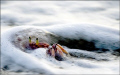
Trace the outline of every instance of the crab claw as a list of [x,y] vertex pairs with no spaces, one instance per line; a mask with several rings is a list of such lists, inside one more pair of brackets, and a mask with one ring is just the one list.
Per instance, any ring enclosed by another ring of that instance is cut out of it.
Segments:
[[63,57],[63,53],[61,49],[59,48],[61,47],[56,46],[57,49],[60,55]]
[[57,45],[63,52],[64,53],[68,55],[69,54],[61,45],[57,44]]

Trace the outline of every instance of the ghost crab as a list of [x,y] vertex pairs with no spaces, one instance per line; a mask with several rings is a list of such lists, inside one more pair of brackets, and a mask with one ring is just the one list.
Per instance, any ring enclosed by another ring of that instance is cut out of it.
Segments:
[[57,60],[61,61],[65,59],[63,59],[64,56],[64,52],[67,56],[68,55],[70,54],[59,44],[54,44],[50,47],[48,43],[45,43],[41,42],[41,44],[38,40],[38,38],[36,38],[36,43],[31,41],[31,37],[29,37],[29,48],[31,48],[33,50],[39,48],[47,48],[46,55],[47,55],[51,56]]
[[36,43],[31,41],[31,37],[29,37],[29,48],[31,48],[33,50],[39,48],[48,48],[49,46],[49,44],[47,43],[42,42],[40,43],[37,37],[36,39]]

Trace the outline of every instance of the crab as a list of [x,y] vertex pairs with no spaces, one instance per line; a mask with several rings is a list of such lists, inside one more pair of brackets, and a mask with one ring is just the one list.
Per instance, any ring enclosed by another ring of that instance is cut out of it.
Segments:
[[38,48],[47,48],[46,53],[47,57],[48,55],[56,59],[57,60],[61,61],[65,59],[63,59],[64,55],[64,54],[69,55],[69,53],[59,44],[54,44],[50,47],[48,43],[45,43],[41,42],[41,44],[38,40],[38,38],[36,38],[36,43],[31,41],[31,37],[29,37],[29,47],[33,50],[34,50]]
[[39,48],[48,48],[49,46],[49,44],[47,43],[45,43],[41,42],[41,44],[38,40],[38,38],[36,38],[36,43],[31,41],[31,37],[29,37],[29,47],[33,50]]

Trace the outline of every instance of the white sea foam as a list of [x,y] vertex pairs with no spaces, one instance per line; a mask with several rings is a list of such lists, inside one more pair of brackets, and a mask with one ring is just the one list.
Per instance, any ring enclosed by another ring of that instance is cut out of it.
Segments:
[[41,25],[43,26],[57,24],[74,23],[89,23],[104,25],[106,26],[119,27],[119,2],[117,1],[82,1],[11,1],[6,1],[1,4],[1,21],[2,25],[12,25],[10,24],[17,25]]
[[49,30],[49,31],[61,36],[66,38],[75,39],[84,39],[88,41],[96,41],[95,44],[96,42],[96,47],[101,48],[111,49],[115,49],[119,48],[119,29],[109,27],[109,26],[96,25],[90,24],[64,24],[62,25],[54,25],[46,27],[44,28],[48,30]]
[[[58,61],[50,57],[47,57],[46,54],[46,49],[41,48],[34,51],[30,53],[26,53],[20,50],[19,48],[15,47],[11,41],[12,40],[15,38],[12,38],[13,35],[18,32],[25,29],[32,28],[28,26],[18,26],[20,27],[11,28],[11,29],[6,31],[2,33],[1,39],[1,52],[2,66],[0,67],[4,67],[6,64],[9,68],[9,71],[16,71],[21,70],[26,72],[26,71],[30,72],[30,71],[38,73],[51,74],[118,74],[119,72],[118,67],[119,63],[118,59],[115,59],[116,57],[108,53],[99,54],[92,52],[85,51],[73,49],[64,48],[69,52],[73,52],[71,53],[76,54],[77,51],[77,54],[78,58],[70,57],[66,57],[66,60],[64,61]],[[73,36],[76,29],[72,26],[68,25],[70,26],[65,25],[64,28],[63,28],[63,26],[61,30],[60,26],[59,26],[56,25],[55,29],[53,30],[52,26],[50,27],[34,27],[32,26],[33,29],[46,29],[48,30],[64,37],[67,37],[72,35],[73,37],[70,38],[74,38],[74,36]],[[116,35],[117,37],[117,30],[113,29],[109,30],[106,32],[112,35]],[[80,29],[83,28],[85,33],[87,31],[92,32],[92,29],[91,31],[87,29],[88,30],[85,30],[84,26],[87,27],[88,26],[90,29],[90,25],[84,25],[82,26],[84,27],[79,28],[78,32],[78,33],[82,33],[79,31],[83,31]],[[97,61],[96,60],[100,60],[102,59],[106,59],[109,61]],[[115,42],[117,41],[115,37],[114,39],[111,40],[111,42]],[[91,38],[93,35],[95,40],[95,36],[97,39],[98,37],[94,35],[96,34],[92,35],[91,34]],[[75,35],[75,38],[82,38],[78,35],[77,37]],[[101,35],[100,40],[102,36],[102,38],[106,38],[105,36]],[[103,27],[96,26],[97,29],[97,27],[101,29]],[[109,41],[106,41],[106,39],[103,40],[107,42],[105,43],[109,43]],[[92,60],[88,58],[94,58],[95,60]],[[65,33],[63,33],[61,35],[61,31]],[[78,56],[82,54],[84,56]],[[90,37],[90,35],[88,34],[89,36],[86,37]],[[67,31],[65,30],[64,29],[67,29]],[[56,29],[57,27],[59,28],[57,29]],[[92,70],[92,71],[90,70],[91,68]],[[82,57],[84,58],[79,58]],[[78,26],[80,25],[76,25]],[[70,29],[71,27],[72,29]],[[69,28],[70,30],[68,30]],[[72,30],[72,34],[71,32]],[[108,36],[110,36],[109,34]],[[88,59],[86,59],[87,57]],[[76,26],[74,25],[77,28]],[[110,38],[109,39],[110,41]],[[100,70],[102,71],[99,71]]]
[[[65,46],[64,47],[69,53],[73,53],[73,54],[78,57],[66,57],[66,61],[58,61],[50,57],[46,57],[46,49],[41,48],[36,50],[29,53],[26,53],[22,51],[18,48],[11,42],[14,38],[11,36],[16,33],[25,29],[31,28],[36,29],[44,29],[57,35],[68,38],[73,39],[84,39],[88,41],[96,41],[95,46],[99,48],[106,48],[111,50],[119,48],[119,18],[119,1],[2,1],[1,4],[1,23],[2,27],[1,42],[1,66],[2,68],[6,66],[7,65],[8,66],[8,70],[3,72],[5,72],[10,71],[7,73],[16,74],[16,71],[20,73],[17,74],[37,74],[41,73],[48,74],[119,74],[119,60],[116,56],[112,55],[109,53],[97,53],[86,51],[85,51],[78,49],[70,49]],[[18,25],[22,27],[17,27],[13,28],[9,27],[4,27],[9,25],[12,25],[13,27]],[[36,25],[41,27],[29,26],[32,25]],[[22,26],[20,25],[29,25],[27,26]],[[12,28],[8,30],[5,30],[9,28]],[[45,27],[42,26],[47,26]],[[102,60],[107,60],[105,61]],[[21,72],[18,71],[23,71]]]

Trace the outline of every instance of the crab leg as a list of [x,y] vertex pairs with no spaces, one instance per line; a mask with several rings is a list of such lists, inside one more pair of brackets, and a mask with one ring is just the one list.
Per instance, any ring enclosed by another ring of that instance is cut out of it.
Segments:
[[56,45],[56,47],[62,57],[63,57],[63,53],[61,49]]
[[55,56],[55,52],[53,48],[52,49],[51,53],[54,58]]
[[68,53],[61,45],[57,44],[57,45],[65,54],[69,54]]

